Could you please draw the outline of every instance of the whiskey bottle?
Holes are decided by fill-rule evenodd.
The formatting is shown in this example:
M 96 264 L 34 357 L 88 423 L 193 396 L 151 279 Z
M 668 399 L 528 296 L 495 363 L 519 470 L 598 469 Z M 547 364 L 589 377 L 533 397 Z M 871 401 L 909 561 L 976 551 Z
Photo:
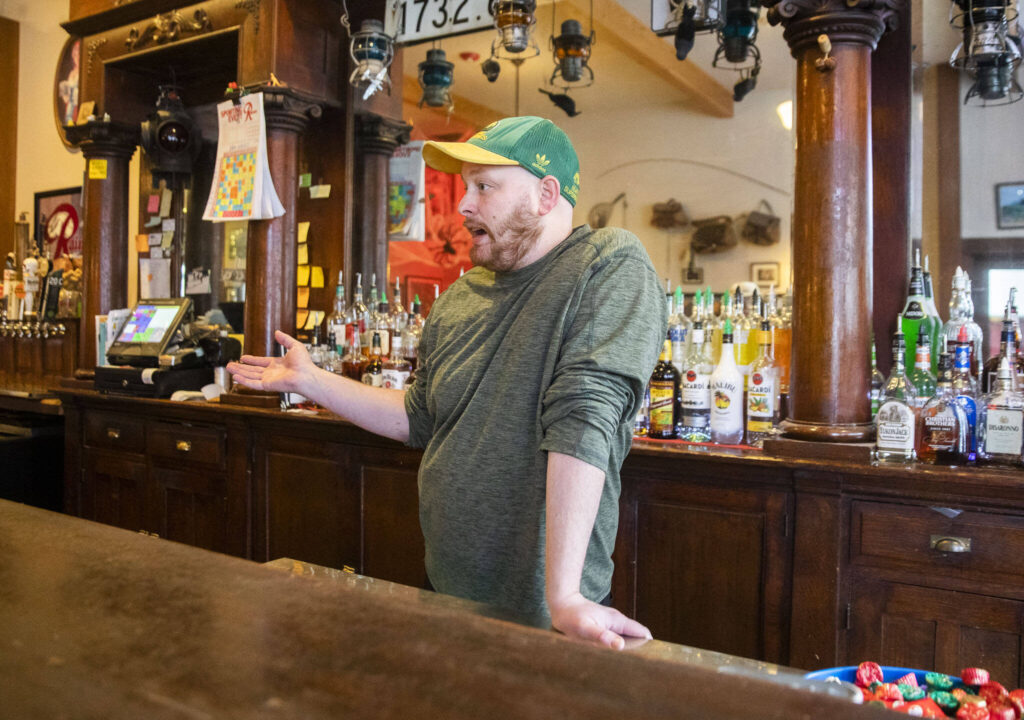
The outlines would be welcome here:
M 390 389 L 405 389 L 413 368 L 404 355 L 404 343 L 402 337 L 396 334 L 392 341 L 391 353 L 383 365 L 383 387 Z
M 649 421 L 648 437 L 660 439 L 670 439 L 675 437 L 675 409 L 677 392 L 679 387 L 679 375 L 671 362 L 672 347 L 670 341 L 666 339 L 649 384 L 650 390 Z
M 915 396 L 915 389 L 905 374 L 905 341 L 899 320 L 892 348 L 893 363 L 889 378 L 887 379 L 882 401 L 875 419 L 876 429 L 876 457 L 879 462 L 888 463 L 911 463 L 915 457 L 915 441 L 916 419 L 912 403 Z
M 918 459 L 926 463 L 948 465 L 968 463 L 969 457 L 968 421 L 962 406 L 957 402 L 952 386 L 952 360 L 948 352 L 941 352 L 939 362 L 939 374 L 934 395 L 928 400 L 920 411 L 918 421 L 916 450 Z
M 691 442 L 710 442 L 710 379 L 713 369 L 710 353 L 710 343 L 706 338 L 703 322 L 698 319 L 694 323 L 691 333 L 691 350 L 684 363 L 684 369 L 681 380 L 680 402 L 681 416 L 679 423 L 678 437 Z
M 743 376 L 737 366 L 733 346 L 733 337 L 731 319 L 727 317 L 723 325 L 721 359 L 711 376 L 711 408 L 710 421 L 711 439 L 712 443 L 734 445 L 743 443 L 744 429 Z
M 1014 386 L 1014 371 L 1005 355 L 1000 361 L 995 387 L 993 391 L 985 396 L 980 404 L 978 423 L 978 460 L 988 463 L 1001 465 L 1018 466 L 1022 464 L 1022 444 L 1024 444 L 1024 397 Z
M 369 358 L 362 369 L 362 375 L 361 379 L 364 384 L 379 387 L 383 387 L 383 365 L 380 334 L 374 330 L 372 337 L 372 344 Z
M 764 319 L 757 334 L 760 340 L 760 353 L 751 365 L 747 388 L 746 438 L 748 444 L 762 448 L 764 439 L 773 436 L 779 419 L 778 386 L 778 372 L 771 354 L 771 326 L 768 320 Z
M 969 444 L 969 456 L 972 463 L 976 457 L 977 447 L 977 383 L 970 370 L 971 358 L 971 347 L 968 337 L 966 327 L 961 326 L 955 348 L 952 387 L 958 403 L 963 407 L 968 420 Z
M 1018 355 L 1015 340 L 1015 333 L 1010 315 L 1010 307 L 1008 303 L 1004 312 L 999 352 L 985 362 L 981 378 L 982 393 L 990 393 L 994 388 L 1001 359 L 1006 357 L 1011 368 L 1011 379 L 1016 389 L 1020 389 L 1020 382 L 1021 376 L 1024 372 L 1024 360 Z
M 931 348 L 930 339 L 924 326 L 919 326 L 916 346 L 914 367 L 909 374 L 909 378 L 915 389 L 914 406 L 920 408 L 934 395 L 936 387 L 936 381 L 931 371 L 932 364 L 931 359 Z
M 360 339 L 361 335 L 356 326 L 348 326 L 348 342 L 346 352 L 342 359 L 342 372 L 345 377 L 358 381 L 362 381 L 362 372 L 366 359 L 361 350 L 360 343 Z

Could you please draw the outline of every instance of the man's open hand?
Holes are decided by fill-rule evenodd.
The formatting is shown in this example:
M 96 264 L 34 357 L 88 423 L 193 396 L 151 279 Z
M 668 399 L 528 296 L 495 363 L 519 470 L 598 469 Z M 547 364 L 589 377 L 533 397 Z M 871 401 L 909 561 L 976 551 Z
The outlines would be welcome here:
M 625 645 L 624 636 L 652 639 L 652 635 L 645 626 L 627 617 L 617 610 L 588 600 L 578 592 L 550 606 L 553 627 L 566 635 L 598 643 L 621 651 Z

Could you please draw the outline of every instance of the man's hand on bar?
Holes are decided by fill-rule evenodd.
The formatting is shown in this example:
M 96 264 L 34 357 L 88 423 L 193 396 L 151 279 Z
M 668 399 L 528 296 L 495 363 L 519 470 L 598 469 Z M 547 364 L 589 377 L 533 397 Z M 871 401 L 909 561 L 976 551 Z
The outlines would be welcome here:
M 275 338 L 287 352 L 284 357 L 263 357 L 243 355 L 238 362 L 228 363 L 227 368 L 236 383 L 255 390 L 282 392 L 299 392 L 303 377 L 314 372 L 316 368 L 303 344 L 294 338 L 281 331 L 275 331 Z
M 553 627 L 567 635 L 598 643 L 620 651 L 625 645 L 624 636 L 651 639 L 651 632 L 640 623 L 627 617 L 617 610 L 588 600 L 579 593 L 557 602 L 550 607 Z

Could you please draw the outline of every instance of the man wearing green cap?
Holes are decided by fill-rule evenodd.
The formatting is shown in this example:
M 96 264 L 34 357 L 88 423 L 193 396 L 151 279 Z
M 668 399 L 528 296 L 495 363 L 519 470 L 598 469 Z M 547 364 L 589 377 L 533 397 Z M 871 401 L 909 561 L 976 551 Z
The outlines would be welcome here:
M 422 332 L 416 382 L 405 392 L 369 387 L 315 368 L 301 343 L 280 332 L 276 338 L 289 351 L 284 358 L 245 358 L 228 366 L 238 383 L 257 389 L 299 392 L 367 430 L 425 449 L 419 473 L 420 517 L 425 539 L 427 576 L 438 591 L 494 604 L 551 624 L 561 632 L 622 648 L 622 636 L 650 637 L 647 629 L 610 607 L 611 561 L 618 521 L 619 469 L 630 445 L 632 425 L 665 332 L 666 309 L 658 278 L 643 247 L 632 234 L 616 229 L 573 228 L 572 217 L 580 182 L 578 158 L 567 136 L 548 119 L 516 116 L 492 124 L 463 143 L 426 142 L 422 155 L 429 166 L 462 176 L 467 188 L 459 209 L 474 240 L 470 256 L 476 266 L 437 298 Z

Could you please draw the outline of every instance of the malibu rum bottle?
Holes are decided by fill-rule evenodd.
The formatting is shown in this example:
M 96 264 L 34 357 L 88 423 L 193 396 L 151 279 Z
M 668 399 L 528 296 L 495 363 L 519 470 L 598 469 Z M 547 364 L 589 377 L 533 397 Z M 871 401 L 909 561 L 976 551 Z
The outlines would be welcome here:
M 744 433 L 744 378 L 736 364 L 735 354 L 733 348 L 732 320 L 728 317 L 724 320 L 720 361 L 711 376 L 711 396 L 712 400 L 710 417 L 711 439 L 713 443 L 734 445 L 743 443 Z
M 1024 396 L 1014 388 L 1013 370 L 1008 359 L 1004 356 L 1000 361 L 995 388 L 992 392 L 985 396 L 980 404 L 978 423 L 978 460 L 988 463 L 1015 466 L 1021 465 L 1024 440 Z
M 905 354 L 906 348 L 900 321 L 898 324 L 892 347 L 893 361 L 892 369 L 886 384 L 881 404 L 875 419 L 876 427 L 876 457 L 878 461 L 886 463 L 911 463 L 915 457 L 915 441 L 916 419 L 913 407 L 915 389 L 905 374 Z
M 952 360 L 948 352 L 941 352 L 939 360 L 939 375 L 935 392 L 919 412 L 916 450 L 918 459 L 926 463 L 949 465 L 968 463 L 969 458 L 968 420 L 962 406 L 957 402 L 952 386 Z
M 666 339 L 650 381 L 649 425 L 648 437 L 660 439 L 670 439 L 675 437 L 675 409 L 677 392 L 679 387 L 679 375 L 671 361 L 672 352 L 671 341 Z

